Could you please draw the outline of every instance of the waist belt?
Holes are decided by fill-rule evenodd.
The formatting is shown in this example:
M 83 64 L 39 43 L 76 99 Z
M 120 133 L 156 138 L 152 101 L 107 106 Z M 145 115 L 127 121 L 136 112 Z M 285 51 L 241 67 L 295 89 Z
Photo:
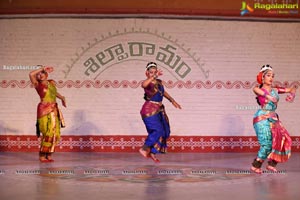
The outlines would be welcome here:
M 274 120 L 278 120 L 278 115 L 274 112 L 270 113 L 269 113 L 259 116 L 255 117 L 253 120 L 253 124 L 257 123 L 258 122 L 266 119 L 273 118 Z

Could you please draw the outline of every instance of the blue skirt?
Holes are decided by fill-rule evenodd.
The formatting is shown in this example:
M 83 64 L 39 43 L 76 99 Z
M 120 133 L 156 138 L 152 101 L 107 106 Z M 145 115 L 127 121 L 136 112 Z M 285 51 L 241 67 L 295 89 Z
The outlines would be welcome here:
M 155 154 L 158 153 L 164 153 L 166 152 L 167 144 L 167 139 L 169 138 L 170 134 L 170 128 L 169 124 L 168 119 L 164 112 L 163 111 L 151 116 L 147 117 L 143 119 L 145 125 L 148 133 L 145 143 L 146 146 L 150 147 L 150 152 Z

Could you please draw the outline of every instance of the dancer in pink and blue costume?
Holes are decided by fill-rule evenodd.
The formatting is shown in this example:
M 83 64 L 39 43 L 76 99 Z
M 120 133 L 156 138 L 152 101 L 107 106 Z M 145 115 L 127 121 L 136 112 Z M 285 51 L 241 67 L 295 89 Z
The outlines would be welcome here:
M 268 159 L 267 170 L 277 172 L 276 165 L 280 162 L 286 162 L 291 155 L 291 147 L 292 141 L 290 136 L 288 132 L 284 127 L 281 122 L 276 112 L 277 106 L 279 99 L 279 94 L 289 93 L 285 100 L 292 103 L 295 97 L 296 88 L 291 88 L 273 87 L 272 85 L 274 77 L 274 73 L 272 67 L 269 65 L 263 65 L 257 77 L 257 81 L 261 85 L 252 89 L 257 96 L 257 101 L 261 108 L 254 114 L 253 124 L 260 146 L 257 156 L 254 160 L 252 164 L 251 170 L 256 173 L 261 174 L 262 172 L 261 166 L 266 159 Z

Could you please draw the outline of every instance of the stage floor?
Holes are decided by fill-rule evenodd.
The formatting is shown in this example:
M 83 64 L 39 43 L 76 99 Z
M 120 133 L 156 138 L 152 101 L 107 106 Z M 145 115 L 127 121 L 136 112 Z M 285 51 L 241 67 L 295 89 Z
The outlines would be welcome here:
M 170 153 L 157 156 L 161 161 L 158 165 L 150 159 L 143 158 L 139 153 L 73 153 L 59 152 L 54 154 L 55 162 L 41 164 L 38 160 L 38 153 L 22 153 L 0 152 L 0 200 L 6 200 L 11 199 L 15 200 L 62 199 L 80 199 L 135 200 L 159 200 L 194 199 L 217 200 L 232 199 L 253 200 L 258 199 L 269 200 L 294 200 L 300 196 L 299 184 L 300 176 L 300 153 L 293 153 L 291 159 L 286 163 L 278 164 L 279 173 L 271 173 L 267 171 L 260 175 L 254 174 L 248 171 L 256 153 Z

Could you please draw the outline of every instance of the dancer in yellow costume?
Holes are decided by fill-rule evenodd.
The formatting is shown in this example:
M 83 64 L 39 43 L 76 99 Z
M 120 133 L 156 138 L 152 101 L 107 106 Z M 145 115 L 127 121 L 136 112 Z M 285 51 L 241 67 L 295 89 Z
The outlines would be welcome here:
M 36 126 L 37 130 L 37 136 L 40 137 L 40 132 L 42 133 L 42 137 L 39 155 L 39 160 L 42 162 L 50 162 L 54 161 L 51 157 L 55 150 L 55 147 L 58 142 L 60 138 L 60 127 L 65 127 L 64 120 L 56 102 L 56 98 L 61 99 L 63 107 L 66 107 L 66 101 L 64 96 L 60 95 L 57 91 L 54 80 L 48 80 L 48 73 L 51 73 L 53 71 L 53 67 L 47 67 L 41 66 L 41 68 L 30 72 L 29 77 L 37 92 L 40 97 L 40 102 L 37 108 L 37 122 Z

